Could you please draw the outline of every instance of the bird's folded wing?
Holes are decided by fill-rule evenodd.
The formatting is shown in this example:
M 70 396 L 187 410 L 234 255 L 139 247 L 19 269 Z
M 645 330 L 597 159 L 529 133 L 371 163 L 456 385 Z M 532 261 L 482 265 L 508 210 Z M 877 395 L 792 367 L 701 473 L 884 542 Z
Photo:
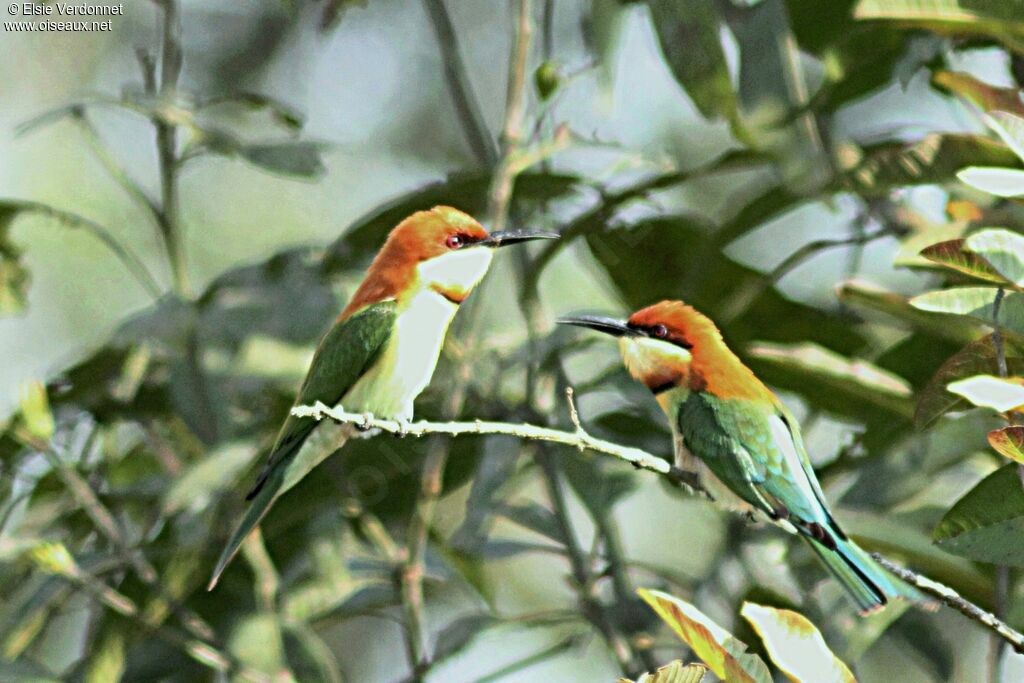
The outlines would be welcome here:
M 396 315 L 396 304 L 392 299 L 370 305 L 337 323 L 326 333 L 315 354 L 294 405 L 313 405 L 319 401 L 330 406 L 337 404 L 362 375 L 368 370 L 386 344 L 395 325 Z M 302 442 L 317 424 L 312 420 L 289 415 L 280 430 L 271 453 L 251 496 L 256 492 L 271 470 L 277 466 L 283 454 L 289 453 L 289 446 L 297 441 Z
M 393 329 L 396 315 L 394 300 L 370 305 L 334 325 L 321 341 L 296 401 L 296 405 L 310 405 L 319 401 L 329 405 L 335 405 L 373 363 L 385 345 Z M 258 525 L 277 497 L 293 486 L 320 461 L 299 457 L 302 444 L 316 425 L 315 420 L 288 416 L 254 487 L 247 497 L 252 503 L 223 551 L 212 576 L 209 588 L 213 587 L 250 532 Z

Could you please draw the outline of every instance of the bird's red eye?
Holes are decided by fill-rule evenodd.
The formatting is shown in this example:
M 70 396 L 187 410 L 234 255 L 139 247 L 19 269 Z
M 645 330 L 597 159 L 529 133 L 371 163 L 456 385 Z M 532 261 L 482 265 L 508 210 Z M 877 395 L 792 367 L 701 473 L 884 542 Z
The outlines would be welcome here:
M 668 330 L 666 326 L 662 324 L 658 324 L 651 329 L 652 335 L 657 338 L 662 339 L 666 338 L 668 335 Z
M 452 234 L 447 237 L 445 242 L 446 246 L 450 249 L 457 249 L 463 245 L 464 241 L 462 236 L 457 234 Z

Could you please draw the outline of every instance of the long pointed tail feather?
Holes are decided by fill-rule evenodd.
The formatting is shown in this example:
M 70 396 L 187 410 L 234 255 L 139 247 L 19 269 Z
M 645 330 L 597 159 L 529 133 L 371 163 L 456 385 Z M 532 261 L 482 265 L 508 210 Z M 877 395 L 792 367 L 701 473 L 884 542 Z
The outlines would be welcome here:
M 273 465 L 262 471 L 256 485 L 246 498 L 251 504 L 230 538 L 219 558 L 206 590 L 213 590 L 223 572 L 238 552 L 246 538 L 260 523 L 278 497 L 290 489 L 324 459 L 343 445 L 349 434 L 348 430 L 342 429 L 330 436 L 335 440 L 330 444 L 311 444 L 310 448 L 302 449 L 305 438 L 291 441 L 282 449 L 272 454 L 269 460 Z
M 918 603 L 924 597 L 915 589 L 889 574 L 864 551 L 851 540 L 835 539 L 835 550 L 831 549 L 810 538 L 805 537 L 808 543 L 832 574 L 840 583 L 857 605 L 861 614 L 870 614 L 882 608 L 893 598 L 904 598 Z

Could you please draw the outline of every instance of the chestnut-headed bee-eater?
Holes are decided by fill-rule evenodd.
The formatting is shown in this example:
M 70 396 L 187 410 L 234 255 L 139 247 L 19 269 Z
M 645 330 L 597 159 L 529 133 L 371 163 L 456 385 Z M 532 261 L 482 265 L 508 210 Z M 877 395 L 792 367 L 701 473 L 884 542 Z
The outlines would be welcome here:
M 671 423 L 678 467 L 698 474 L 715 497 L 723 496 L 734 507 L 763 514 L 784 528 L 803 537 L 853 599 L 863 614 L 882 608 L 893 596 L 921 599 L 916 590 L 888 574 L 842 531 L 830 511 L 804 446 L 798 423 L 787 408 L 726 345 L 718 329 L 710 319 L 681 301 L 664 301 L 635 312 L 627 321 L 587 315 L 562 318 L 558 322 L 594 329 L 618 338 L 622 359 L 632 377 L 650 389 Z
M 450 323 L 462 303 L 486 273 L 492 261 L 494 248 L 557 235 L 544 233 L 489 232 L 468 214 L 450 207 L 440 206 L 411 215 L 392 230 L 353 297 L 321 341 L 296 399 L 296 405 L 325 404 L 388 419 L 411 420 L 414 400 L 431 380 Z M 222 553 L 207 588 L 212 589 L 248 534 L 252 532 L 276 500 L 316 464 L 316 455 L 300 455 L 302 445 L 318 425 L 317 421 L 289 416 L 282 426 L 259 477 L 246 498 L 252 503 Z

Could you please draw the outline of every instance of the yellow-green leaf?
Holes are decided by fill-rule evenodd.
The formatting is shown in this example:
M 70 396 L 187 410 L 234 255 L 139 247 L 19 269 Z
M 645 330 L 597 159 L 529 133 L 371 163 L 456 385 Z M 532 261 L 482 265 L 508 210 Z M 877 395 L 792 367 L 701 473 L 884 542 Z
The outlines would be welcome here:
M 1009 426 L 990 431 L 987 436 L 989 443 L 993 449 L 1002 455 L 1018 462 L 1024 465 L 1024 427 L 1020 426 Z
M 795 683 L 857 683 L 852 672 L 829 648 L 821 634 L 811 622 L 797 612 L 745 602 L 740 613 L 747 620 L 762 639 L 769 657 L 788 678 Z
M 655 671 L 643 674 L 635 683 L 701 683 L 707 671 L 707 667 L 701 664 L 685 664 L 680 660 L 676 660 L 659 668 Z M 617 683 L 634 683 L 621 677 Z
M 49 442 L 55 432 L 55 423 L 49 405 L 45 386 L 40 382 L 30 382 L 23 386 L 20 404 L 20 412 L 18 426 L 29 439 Z
M 976 254 L 992 267 L 1004 280 L 1018 286 L 1024 285 L 1024 235 L 1004 229 L 990 228 L 971 234 L 966 240 L 966 246 L 969 251 Z
M 701 612 L 692 604 L 656 590 L 639 589 L 638 593 L 712 671 L 718 677 L 731 683 L 771 683 L 772 679 L 769 669 L 759 657 L 746 651 L 746 645 L 736 639 L 732 635 Z
M 1005 111 L 996 111 L 985 115 L 985 122 L 1006 144 L 1020 159 L 1024 160 L 1024 118 L 1015 115 Z

